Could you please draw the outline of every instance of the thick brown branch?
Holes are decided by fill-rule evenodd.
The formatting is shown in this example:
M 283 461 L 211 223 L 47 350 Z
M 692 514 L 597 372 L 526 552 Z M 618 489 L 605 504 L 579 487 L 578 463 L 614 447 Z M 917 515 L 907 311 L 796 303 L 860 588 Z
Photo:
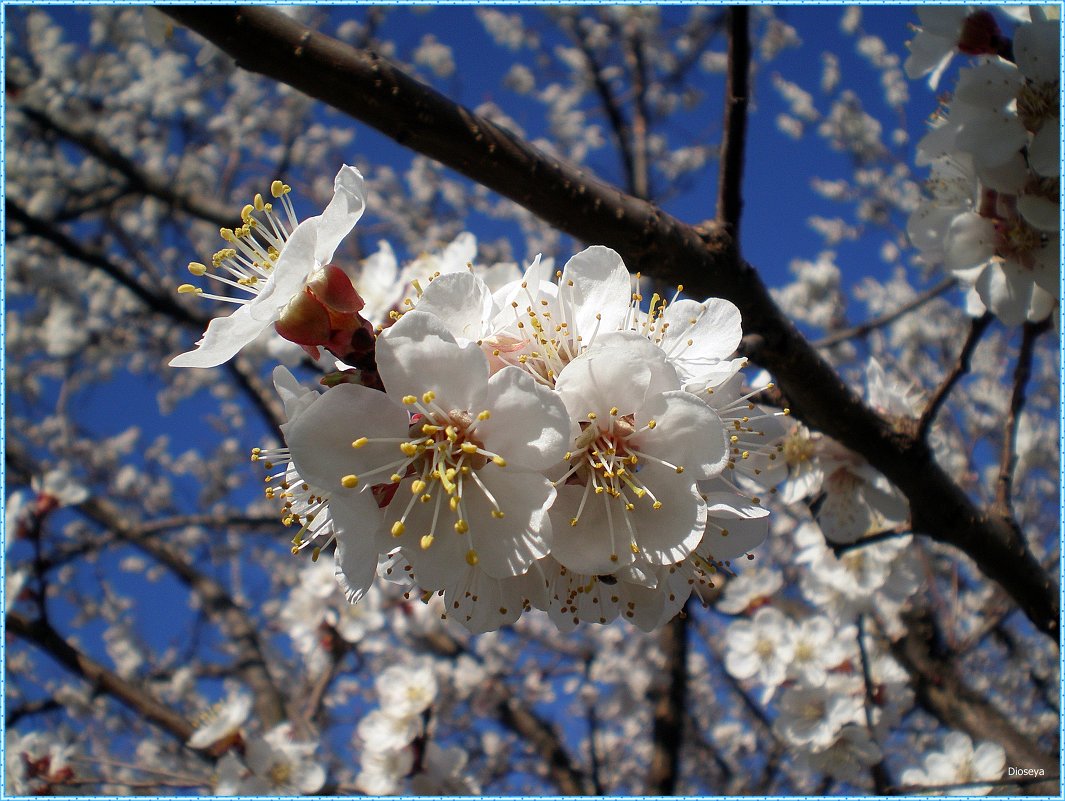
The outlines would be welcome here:
M 159 726 L 183 742 L 187 741 L 194 731 L 194 727 L 180 715 L 159 701 L 146 691 L 128 682 L 72 646 L 48 625 L 40 621 L 31 621 L 12 611 L 6 617 L 6 631 L 42 648 L 69 670 L 115 698 L 145 719 Z
M 645 794 L 652 796 L 668 796 L 677 794 L 678 788 L 680 753 L 683 742 L 685 711 L 687 700 L 689 633 L 689 620 L 687 614 L 679 614 L 662 629 L 660 641 L 666 657 L 666 665 L 658 685 L 652 690 L 653 712 L 652 753 Z
M 1058 593 L 1050 577 L 1012 528 L 978 508 L 935 462 L 928 448 L 869 409 L 809 344 L 775 304 L 754 269 L 739 258 L 733 239 L 720 227 L 703 235 L 644 201 L 634 198 L 562 161 L 543 154 L 504 129 L 476 115 L 406 75 L 377 54 L 358 51 L 265 7 L 169 7 L 165 11 L 236 58 L 243 67 L 282 81 L 369 124 L 404 145 L 437 160 L 525 207 L 548 223 L 583 240 L 618 249 L 630 267 L 667 283 L 683 283 L 691 297 L 723 296 L 739 306 L 746 331 L 757 335 L 759 346 L 749 355 L 777 378 L 798 418 L 858 452 L 908 496 L 915 529 L 967 552 L 988 576 L 1000 583 L 1040 630 L 1056 639 L 1059 624 Z
M 738 240 L 742 210 L 742 182 L 746 138 L 747 110 L 749 95 L 750 46 L 748 24 L 748 9 L 744 6 L 733 6 L 729 9 L 728 38 L 728 67 L 720 161 L 716 219 L 722 224 L 734 239 Z

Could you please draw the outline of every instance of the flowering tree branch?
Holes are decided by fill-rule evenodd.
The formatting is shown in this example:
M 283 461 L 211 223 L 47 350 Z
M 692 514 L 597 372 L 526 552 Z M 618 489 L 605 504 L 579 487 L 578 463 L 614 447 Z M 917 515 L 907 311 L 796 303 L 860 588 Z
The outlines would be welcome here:
M 922 440 L 926 439 L 937 414 L 952 389 L 960 378 L 969 370 L 972 355 L 983 333 L 987 328 L 994 317 L 989 311 L 980 317 L 972 320 L 969 333 L 960 351 L 954 366 L 936 390 L 919 419 L 917 429 L 917 436 Z
M 663 281 L 683 283 L 692 297 L 721 296 L 737 304 L 743 315 L 745 328 L 759 336 L 750 356 L 776 376 L 800 419 L 859 452 L 909 498 L 914 528 L 969 554 L 989 577 L 1000 582 L 1041 632 L 1056 638 L 1059 625 L 1058 593 L 1053 581 L 1031 553 L 1016 528 L 978 508 L 936 463 L 928 446 L 869 409 L 816 352 L 772 300 L 754 268 L 740 259 L 734 239 L 725 231 L 703 233 L 571 165 L 543 154 L 506 130 L 456 104 L 429 87 L 414 80 L 374 52 L 360 52 L 267 8 L 167 7 L 165 12 L 232 55 L 240 66 L 284 82 L 363 121 L 403 144 L 451 167 L 524 206 L 550 224 L 584 240 L 606 244 L 621 252 L 629 265 Z
M 33 643 L 48 653 L 67 669 L 118 700 L 143 718 L 159 726 L 183 742 L 191 736 L 194 728 L 188 721 L 144 690 L 134 686 L 71 645 L 44 621 L 32 621 L 18 613 L 11 612 L 6 615 L 6 630 L 18 637 Z
M 974 738 L 991 739 L 1003 746 L 1010 765 L 1040 770 L 1047 776 L 1055 774 L 1058 764 L 1057 759 L 1043 753 L 1037 744 L 1015 728 L 1008 718 L 965 684 L 950 654 L 936 653 L 934 644 L 938 636 L 934 621 L 930 615 L 917 612 L 909 616 L 909 626 L 905 635 L 891 644 L 892 653 L 911 675 L 919 703 L 950 727 L 968 732 Z

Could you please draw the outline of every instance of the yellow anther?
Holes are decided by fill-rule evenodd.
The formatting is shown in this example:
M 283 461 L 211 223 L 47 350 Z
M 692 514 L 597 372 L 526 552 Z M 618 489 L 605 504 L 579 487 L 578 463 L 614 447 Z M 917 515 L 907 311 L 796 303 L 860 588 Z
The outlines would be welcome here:
M 656 510 L 660 509 L 662 507 L 662 503 L 660 501 L 656 501 L 652 504 L 652 508 Z
M 505 517 L 505 513 L 501 510 L 495 509 L 491 511 L 491 516 L 496 519 L 501 519 Z
M 188 271 L 195 276 L 202 276 L 207 272 L 207 268 L 204 264 L 197 262 L 190 262 L 188 266 Z
M 235 242 L 237 238 L 235 233 L 233 229 L 225 228 L 221 228 L 219 232 L 220 237 L 224 240 L 228 242 Z
M 749 454 L 750 455 L 748 451 L 743 451 L 741 455 L 741 458 L 745 460 L 749 458 Z
M 458 507 L 459 501 L 458 495 L 453 495 L 449 500 L 449 507 L 452 512 L 456 511 Z
M 422 397 L 422 401 L 427 404 L 432 402 L 436 397 L 436 393 L 430 390 L 424 393 Z
M 285 194 L 286 187 L 281 180 L 274 180 L 271 184 L 270 190 L 271 194 L 274 198 L 278 198 Z
M 459 519 L 455 522 L 454 527 L 455 531 L 459 534 L 464 534 L 468 532 L 469 528 L 468 524 L 464 519 Z
M 647 426 L 649 429 L 653 429 L 657 426 L 657 422 L 653 419 L 652 419 L 648 421 Z
M 445 433 L 448 440 L 452 442 L 456 441 L 458 439 L 458 435 L 456 430 L 453 426 L 449 425 L 445 429 Z
M 400 444 L 400 449 L 403 454 L 408 457 L 416 455 L 418 448 L 416 444 L 408 441 Z
M 478 421 L 485 421 L 489 419 L 491 415 L 489 410 L 482 410 L 477 416 Z
M 342 476 L 341 482 L 342 486 L 349 489 L 357 487 L 359 483 L 359 480 L 357 476 L 353 474 Z
M 411 487 L 411 494 L 416 495 L 423 493 L 427 487 L 427 483 L 421 479 L 417 479 L 412 482 Z
M 783 410 L 783 415 L 787 416 L 791 414 L 791 412 L 790 408 L 785 407 Z
M 677 466 L 675 469 L 676 473 L 679 474 L 683 473 L 685 469 L 683 466 Z
M 398 537 L 402 536 L 405 530 L 405 525 L 402 520 L 398 520 L 392 525 L 391 530 L 391 535 L 398 538 Z
M 368 442 L 368 438 L 364 436 L 357 439 L 352 442 L 352 448 L 361 448 L 365 446 Z
M 479 558 L 477 552 L 471 548 L 466 554 L 465 558 L 468 565 L 472 566 L 476 566 L 479 562 Z
M 573 528 L 574 527 L 578 524 L 578 518 L 573 518 L 570 520 L 570 524 Z
M 597 416 L 595 412 L 591 411 L 590 410 L 587 414 L 587 419 L 590 420 L 596 420 Z
M 311 561 L 316 563 L 321 553 L 321 547 L 317 546 L 312 550 Z
M 677 290 L 676 290 L 678 293 L 683 291 L 684 289 L 684 285 L 682 284 L 678 284 L 677 286 Z
M 572 452 L 567 451 L 564 456 L 563 458 L 566 462 L 571 460 L 573 455 Z
M 507 463 L 504 458 L 498 455 L 492 457 L 492 462 L 501 467 L 505 467 Z
M 255 210 L 252 204 L 246 204 L 241 211 L 241 218 L 245 223 L 249 223 L 251 219 L 251 213 Z
M 639 546 L 634 542 L 630 544 L 630 548 L 631 552 L 635 555 L 639 554 L 640 552 Z
M 253 198 L 253 202 L 255 210 L 260 212 L 264 211 L 265 207 L 264 199 L 261 194 L 257 193 Z
M 730 443 L 736 444 L 734 443 L 738 442 L 739 437 L 737 435 L 733 435 L 731 436 L 730 437 Z
M 424 494 L 418 499 L 422 503 L 429 503 L 432 499 L 432 495 L 428 494 Z
M 423 536 L 420 540 L 420 546 L 423 550 L 427 550 L 432 544 L 434 540 L 434 536 L 432 534 L 428 534 Z
M 477 446 L 469 442 L 465 442 L 461 444 L 460 448 L 464 453 L 469 454 L 473 454 L 477 452 Z
M 436 433 L 442 429 L 438 426 L 432 424 L 426 423 L 423 424 L 421 429 L 423 434 L 430 435 Z
M 390 477 L 390 481 L 393 483 L 397 483 L 402 482 L 403 476 L 397 473 L 393 473 Z
M 407 405 L 412 405 L 417 403 L 417 398 L 413 395 L 407 395 L 402 397 L 402 402 Z
M 773 389 L 775 385 L 773 385 L 775 384 L 771 382 L 767 384 L 765 388 L 767 390 Z
M 609 410 L 609 415 L 614 416 L 618 415 L 619 411 L 618 407 L 614 406 Z
M 195 294 L 203 292 L 201 289 L 190 284 L 181 284 L 177 289 L 178 293 L 183 294 Z

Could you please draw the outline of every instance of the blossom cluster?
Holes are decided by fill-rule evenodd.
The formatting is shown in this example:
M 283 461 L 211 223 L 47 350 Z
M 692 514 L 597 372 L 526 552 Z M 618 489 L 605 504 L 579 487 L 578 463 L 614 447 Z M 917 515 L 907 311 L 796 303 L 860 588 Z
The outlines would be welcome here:
M 929 263 L 941 263 L 971 288 L 969 306 L 976 316 L 988 309 L 1008 325 L 1048 318 L 1058 302 L 1060 278 L 1060 22 L 1044 17 L 1044 7 L 1032 6 L 1032 20 L 1017 26 L 1011 43 L 1002 35 L 991 12 L 955 6 L 919 10 L 923 27 L 911 45 L 911 55 L 905 66 L 912 78 L 931 72 L 935 82 L 955 49 L 977 57 L 977 65 L 962 69 L 953 96 L 932 120 L 932 128 L 918 144 L 918 164 L 931 164 L 930 193 L 908 220 L 909 237 Z
M 269 466 L 267 495 L 282 502 L 284 522 L 299 527 L 293 550 L 335 542 L 336 575 L 352 604 L 364 596 L 378 575 L 443 597 L 448 615 L 476 632 L 497 629 L 534 607 L 547 611 L 561 628 L 624 617 L 649 631 L 677 614 L 696 586 L 712 586 L 714 573 L 764 540 L 769 522 L 757 490 L 758 478 L 777 458 L 782 412 L 759 409 L 742 388 L 742 358 L 732 358 L 742 336 L 739 309 L 725 300 L 652 297 L 645 301 L 619 254 L 596 245 L 571 258 L 560 271 L 539 257 L 509 281 L 496 269 L 493 284 L 447 256 L 399 303 L 389 289 L 371 288 L 378 316 L 391 298 L 394 307 L 376 327 L 363 316 L 365 275 L 396 267 L 384 245 L 367 268 L 347 272 L 330 260 L 365 208 L 362 176 L 346 165 L 337 176 L 333 198 L 322 215 L 299 223 L 287 198 L 289 186 L 275 180 L 270 193 L 283 204 L 283 214 L 258 195 L 242 212 L 243 226 L 220 232 L 228 245 L 212 257 L 213 270 L 193 262 L 189 271 L 215 279 L 242 293 L 236 314 L 213 320 L 196 350 L 173 359 L 174 366 L 212 366 L 225 361 L 270 327 L 320 361 L 324 349 L 339 359 L 324 392 L 302 387 L 284 366 L 274 371 L 275 384 L 286 408 L 285 449 L 258 448 L 252 458 Z M 203 295 L 201 288 L 184 284 L 179 291 Z

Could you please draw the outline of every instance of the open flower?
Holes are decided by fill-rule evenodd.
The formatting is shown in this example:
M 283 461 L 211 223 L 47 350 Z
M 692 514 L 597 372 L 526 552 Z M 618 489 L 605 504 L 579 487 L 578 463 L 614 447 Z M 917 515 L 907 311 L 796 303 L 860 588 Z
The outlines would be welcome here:
M 212 367 L 225 363 L 272 324 L 280 321 L 304 333 L 308 328 L 305 289 L 312 284 L 312 294 L 328 293 L 332 301 L 340 300 L 339 313 L 357 313 L 354 290 L 338 268 L 327 268 L 338 245 L 360 219 L 365 208 L 363 178 L 356 168 L 344 165 L 335 178 L 333 198 L 322 214 L 299 223 L 288 196 L 291 187 L 274 180 L 270 194 L 283 205 L 283 215 L 259 195 L 241 211 L 243 224 L 235 229 L 221 229 L 221 235 L 228 245 L 212 256 L 212 272 L 203 263 L 193 262 L 188 266 L 192 275 L 205 276 L 241 292 L 244 296 L 213 295 L 187 283 L 177 291 L 237 304 L 239 308 L 230 316 L 214 318 L 195 349 L 171 359 L 170 367 Z
M 476 567 L 495 579 L 520 575 L 550 550 L 551 528 L 547 513 L 556 491 L 540 472 L 560 462 L 570 426 L 561 399 L 518 369 L 505 368 L 489 378 L 488 362 L 476 345 L 461 345 L 435 316 L 414 311 L 405 315 L 378 340 L 377 359 L 386 394 L 348 383 L 332 388 L 286 428 L 286 438 L 299 474 L 328 493 L 330 510 L 338 530 L 367 532 L 356 539 L 359 557 L 351 562 L 357 576 L 344 571 L 352 586 L 369 586 L 378 554 L 401 546 L 423 589 L 448 587 L 465 567 Z M 358 514 L 351 501 L 369 496 L 374 486 L 380 499 L 387 499 L 385 522 L 390 535 L 375 539 L 373 522 Z
M 604 574 L 632 564 L 639 553 L 652 565 L 671 565 L 687 557 L 701 540 L 706 522 L 706 505 L 695 484 L 721 472 L 727 461 L 725 434 L 718 415 L 695 396 L 681 390 L 679 378 L 660 348 L 635 332 L 616 332 L 600 336 L 597 344 L 570 362 L 559 375 L 556 386 L 575 425 L 566 474 L 557 482 L 559 495 L 554 511 L 557 530 L 552 554 L 564 567 L 577 573 Z

